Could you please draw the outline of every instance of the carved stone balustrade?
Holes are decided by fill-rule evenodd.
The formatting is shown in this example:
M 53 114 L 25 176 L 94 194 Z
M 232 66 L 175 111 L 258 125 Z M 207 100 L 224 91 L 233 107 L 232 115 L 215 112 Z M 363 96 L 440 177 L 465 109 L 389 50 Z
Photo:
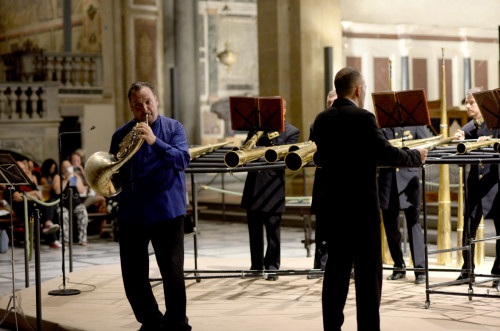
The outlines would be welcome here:
M 36 52 L 18 52 L 7 54 L 0 56 L 1 63 L 0 78 L 1 82 L 37 82 L 41 81 L 56 82 L 60 83 L 59 94 L 102 94 L 102 54 L 86 53 L 56 52 L 50 52 L 38 51 Z
M 60 84 L 55 82 L 13 83 L 0 83 L 0 149 L 18 152 L 30 156 L 36 161 L 40 162 L 49 157 L 58 160 L 58 139 L 59 127 L 61 120 L 58 95 Z

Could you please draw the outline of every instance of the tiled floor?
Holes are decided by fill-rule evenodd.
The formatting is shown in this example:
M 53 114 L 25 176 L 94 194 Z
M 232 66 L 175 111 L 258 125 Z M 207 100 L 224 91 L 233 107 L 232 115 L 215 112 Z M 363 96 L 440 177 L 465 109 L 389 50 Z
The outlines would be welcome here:
M 200 282 L 187 279 L 188 313 L 193 330 L 322 330 L 321 295 L 322 280 L 308 280 L 303 275 L 281 277 L 276 283 L 258 279 L 229 278 L 205 279 Z M 43 245 L 41 253 L 42 299 L 44 330 L 56 329 L 56 323 L 64 330 L 137 330 L 140 326 L 135 320 L 124 294 L 121 279 L 117 244 L 112 239 L 104 240 L 92 236 L 87 247 L 78 246 L 74 248 L 73 257 L 74 273 L 66 273 L 67 279 L 66 288 L 82 289 L 82 294 L 67 297 L 46 295 L 48 291 L 58 289 L 61 284 L 61 250 L 50 249 Z M 491 330 L 500 330 L 500 298 L 467 297 L 435 294 L 430 296 L 430 309 L 425 308 L 425 286 L 413 284 L 413 275 L 409 274 L 407 280 L 390 282 L 384 281 L 381 308 L 381 321 L 382 330 Z M 249 267 L 248 233 L 245 224 L 200 221 L 198 241 L 198 257 L 199 269 L 214 270 L 245 270 Z M 302 243 L 303 231 L 299 228 L 282 228 L 282 269 L 308 269 L 312 267 L 313 259 L 307 257 Z M 36 313 L 34 277 L 34 263 L 30 262 L 30 287 L 24 290 L 23 250 L 15 247 L 15 268 L 17 296 L 21 307 L 34 325 Z M 0 308 L 6 310 L 12 290 L 10 256 L 10 252 L 0 255 Z M 355 290 L 352 283 L 346 306 L 344 330 L 356 330 Z M 186 269 L 194 268 L 193 249 L 193 236 L 186 239 Z M 457 273 L 431 272 L 431 283 L 455 279 Z M 498 293 L 487 284 L 474 286 L 474 294 Z M 467 293 L 467 286 L 445 287 L 446 291 Z M 477 270 L 487 274 L 493 260 L 488 257 L 486 264 Z M 162 307 L 162 286 L 155 286 L 155 292 Z M 156 277 L 158 272 L 153 262 L 150 275 Z M 435 261 L 431 259 L 431 265 L 436 267 Z M 383 274 L 387 275 L 391 272 L 386 270 Z M 18 320 L 23 323 L 22 318 L 18 316 Z

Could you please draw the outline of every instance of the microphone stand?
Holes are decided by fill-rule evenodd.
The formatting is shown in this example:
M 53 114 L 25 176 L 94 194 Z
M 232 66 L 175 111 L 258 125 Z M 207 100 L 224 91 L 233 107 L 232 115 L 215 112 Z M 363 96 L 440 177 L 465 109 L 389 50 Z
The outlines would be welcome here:
M 62 289 L 53 290 L 48 292 L 49 295 L 60 296 L 65 296 L 76 295 L 81 293 L 81 291 L 76 289 L 66 289 L 65 264 L 65 251 L 64 232 L 63 209 L 63 190 L 62 167 L 62 135 L 67 134 L 82 134 L 90 131 L 96 128 L 93 125 L 89 130 L 82 132 L 63 132 L 59 133 L 59 165 L 60 187 L 60 205 L 59 220 L 61 232 L 62 240 L 62 278 L 63 280 Z M 72 198 L 72 196 L 68 196 L 68 200 Z M 72 234 L 69 232 L 68 236 Z M 70 213 L 73 211 L 69 211 Z

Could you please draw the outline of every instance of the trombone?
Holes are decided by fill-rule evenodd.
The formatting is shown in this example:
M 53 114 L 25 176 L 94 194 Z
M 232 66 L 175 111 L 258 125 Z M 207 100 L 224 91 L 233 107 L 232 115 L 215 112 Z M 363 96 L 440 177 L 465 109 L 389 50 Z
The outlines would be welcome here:
M 457 153 L 460 154 L 464 154 L 473 150 L 492 145 L 495 152 L 500 153 L 500 139 L 490 139 L 490 140 L 471 142 L 467 142 L 459 143 L 457 146 Z
M 191 157 L 190 160 L 192 160 L 198 157 L 214 151 L 224 146 L 233 142 L 234 141 L 226 141 L 228 142 L 224 142 L 216 144 L 211 144 L 203 146 L 193 147 L 189 148 L 189 152 Z
M 314 155 L 317 150 L 316 142 L 312 142 L 309 144 L 305 145 L 298 149 L 294 151 L 288 152 L 285 157 L 285 164 L 286 168 L 292 171 L 297 171 L 299 170 L 313 160 Z
M 309 141 L 305 142 L 294 144 L 283 145 L 271 147 L 266 151 L 264 155 L 266 162 L 270 163 L 274 163 L 278 161 L 280 159 L 286 156 L 287 153 L 294 151 L 311 144 L 313 143 L 312 141 Z

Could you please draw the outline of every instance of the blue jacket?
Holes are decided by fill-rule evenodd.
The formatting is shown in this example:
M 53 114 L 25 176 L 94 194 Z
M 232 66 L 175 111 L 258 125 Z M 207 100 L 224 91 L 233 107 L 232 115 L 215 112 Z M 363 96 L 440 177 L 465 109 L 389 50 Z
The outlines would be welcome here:
M 122 192 L 118 194 L 119 207 L 118 216 L 119 220 L 129 223 L 148 225 L 171 219 L 186 213 L 185 169 L 188 165 L 190 160 L 188 145 L 184 129 L 180 122 L 159 115 L 157 121 L 151 126 L 156 138 L 155 143 L 151 146 L 145 142 L 132 158 L 120 168 L 120 177 L 124 186 Z M 136 125 L 136 120 L 132 120 L 121 127 L 113 134 L 110 150 L 112 154 L 116 155 L 120 143 L 126 135 Z

